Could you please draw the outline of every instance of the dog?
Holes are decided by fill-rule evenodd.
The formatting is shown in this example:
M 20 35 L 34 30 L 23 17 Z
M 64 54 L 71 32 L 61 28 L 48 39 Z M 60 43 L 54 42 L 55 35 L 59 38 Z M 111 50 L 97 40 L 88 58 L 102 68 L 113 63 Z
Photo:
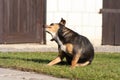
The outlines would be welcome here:
M 94 50 L 93 46 L 89 40 L 84 36 L 80 35 L 72 30 L 68 28 L 65 26 L 66 22 L 67 21 L 62 18 L 59 23 L 53 23 L 49 25 L 46 25 L 45 29 L 52 37 L 51 41 L 55 41 L 58 45 L 58 49 L 59 53 L 57 57 L 55 59 L 48 63 L 49 67 L 50 66 L 54 65 L 62 61 L 64 57 L 65 58 L 66 58 L 67 63 L 71 65 L 71 68 L 73 68 L 77 66 L 86 66 L 90 64 L 91 64 L 92 60 L 93 62 L 94 54 Z

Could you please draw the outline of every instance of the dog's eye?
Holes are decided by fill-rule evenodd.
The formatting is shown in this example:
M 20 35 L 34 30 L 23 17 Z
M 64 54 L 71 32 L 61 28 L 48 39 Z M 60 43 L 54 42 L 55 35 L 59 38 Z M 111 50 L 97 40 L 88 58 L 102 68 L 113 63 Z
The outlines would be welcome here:
M 53 26 L 55 24 L 51 23 L 50 26 Z

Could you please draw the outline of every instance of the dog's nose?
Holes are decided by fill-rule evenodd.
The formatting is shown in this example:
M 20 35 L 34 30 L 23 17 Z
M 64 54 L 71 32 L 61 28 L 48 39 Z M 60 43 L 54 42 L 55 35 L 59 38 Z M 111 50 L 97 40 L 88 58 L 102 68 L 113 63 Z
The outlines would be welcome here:
M 44 23 L 43 28 L 47 28 L 47 25 L 45 24 Z

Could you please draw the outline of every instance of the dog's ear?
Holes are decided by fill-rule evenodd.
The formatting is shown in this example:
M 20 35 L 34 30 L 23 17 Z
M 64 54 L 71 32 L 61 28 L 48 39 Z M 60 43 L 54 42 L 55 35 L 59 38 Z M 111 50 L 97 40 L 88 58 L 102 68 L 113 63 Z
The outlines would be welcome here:
M 65 21 L 62 17 L 60 23 L 61 24 L 65 26 L 66 22 L 66 19 Z

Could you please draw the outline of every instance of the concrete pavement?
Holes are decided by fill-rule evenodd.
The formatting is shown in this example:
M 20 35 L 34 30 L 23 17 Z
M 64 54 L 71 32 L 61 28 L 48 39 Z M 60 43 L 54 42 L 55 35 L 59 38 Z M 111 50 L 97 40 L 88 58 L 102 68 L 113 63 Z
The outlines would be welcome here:
M 0 68 L 0 80 L 69 80 L 67 79 L 57 78 L 50 76 L 41 74 L 37 74 L 32 72 L 25 72 L 11 69 L 8 69 Z
M 33 44 L 0 44 L 0 52 L 57 52 L 58 51 L 57 46 L 58 45 L 53 45 L 51 44 L 47 45 Z M 120 52 L 120 46 L 112 46 L 106 45 L 108 46 L 94 46 L 95 50 L 95 52 Z
M 46 45 L 34 44 L 35 43 L 31 44 L 30 43 L 28 44 L 0 44 L 0 52 L 57 52 L 57 47 L 55 46 L 50 45 Z

